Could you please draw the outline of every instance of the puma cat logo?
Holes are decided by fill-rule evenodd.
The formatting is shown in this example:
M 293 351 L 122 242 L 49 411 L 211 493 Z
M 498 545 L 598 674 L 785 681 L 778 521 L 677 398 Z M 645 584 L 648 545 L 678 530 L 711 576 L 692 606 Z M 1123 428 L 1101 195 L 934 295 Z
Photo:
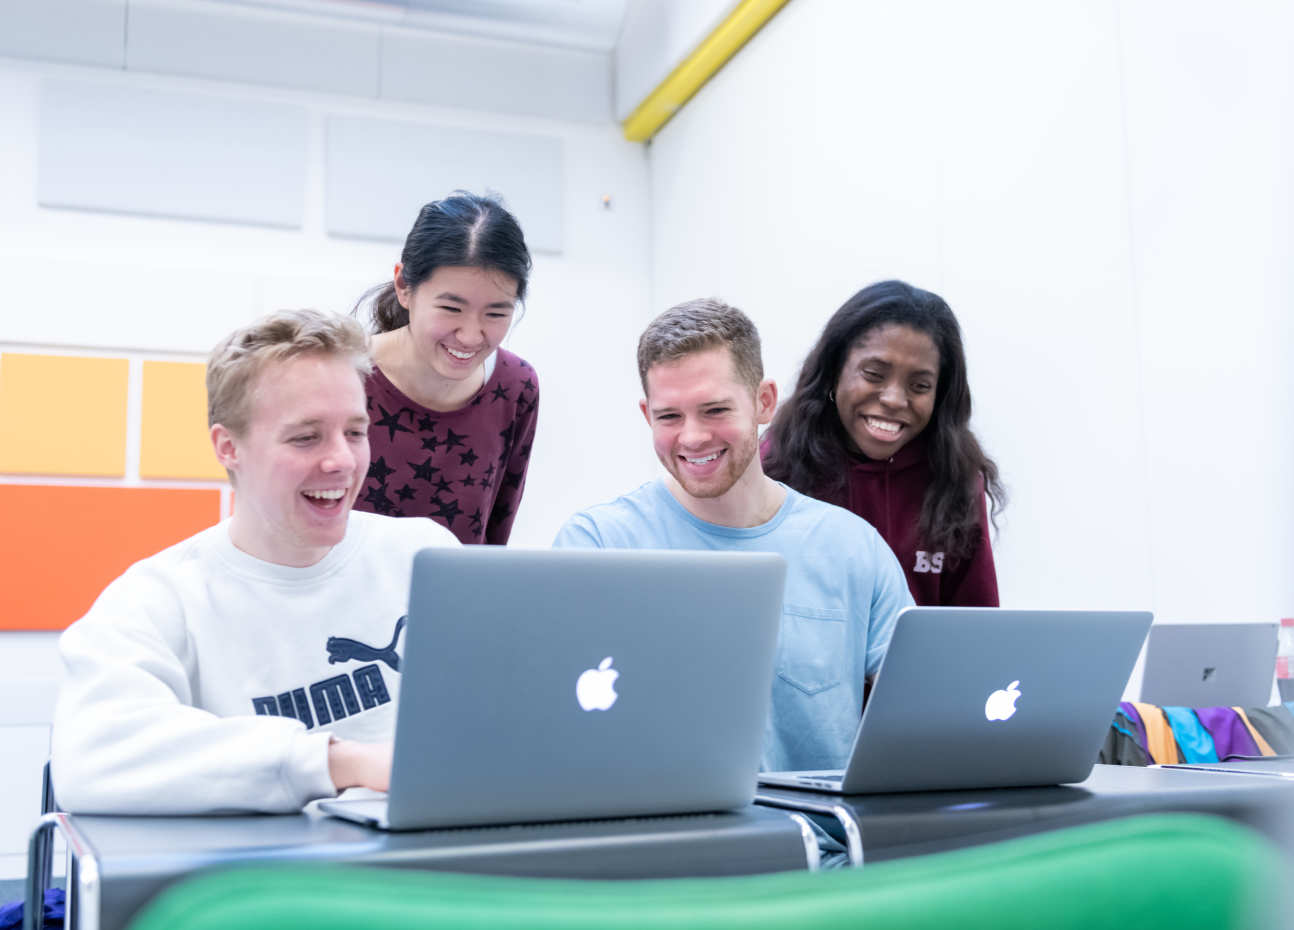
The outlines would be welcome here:
M 407 619 L 407 615 L 398 618 L 392 640 L 385 648 L 374 647 L 350 638 L 335 636 L 329 637 L 326 644 L 330 664 L 355 660 L 364 662 L 381 661 L 385 663 L 394 671 L 399 672 L 400 658 L 395 648 Z

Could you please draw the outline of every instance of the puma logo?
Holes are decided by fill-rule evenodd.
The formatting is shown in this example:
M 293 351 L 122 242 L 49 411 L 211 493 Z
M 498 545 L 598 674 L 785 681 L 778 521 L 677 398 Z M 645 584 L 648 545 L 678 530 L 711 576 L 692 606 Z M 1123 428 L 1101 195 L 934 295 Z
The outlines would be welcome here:
M 1203 672 L 1202 681 L 1206 681 L 1213 675 L 1215 671 L 1215 667 L 1204 667 Z
M 374 647 L 350 638 L 334 636 L 327 639 L 326 646 L 330 664 L 355 660 L 364 662 L 381 661 L 385 663 L 394 671 L 400 671 L 400 658 L 395 648 L 407 619 L 407 615 L 398 619 L 391 643 L 385 648 Z

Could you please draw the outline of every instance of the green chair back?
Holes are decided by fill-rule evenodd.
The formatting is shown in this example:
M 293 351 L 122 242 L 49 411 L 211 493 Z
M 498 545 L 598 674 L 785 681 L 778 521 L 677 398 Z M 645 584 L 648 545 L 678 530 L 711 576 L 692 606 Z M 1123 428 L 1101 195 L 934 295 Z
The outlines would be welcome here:
M 1248 930 L 1275 925 L 1274 897 L 1286 874 L 1279 851 L 1256 833 L 1227 821 L 1198 815 L 1151 815 L 1053 831 L 971 848 L 831 872 L 798 872 L 736 877 L 630 881 L 531 879 L 329 865 L 241 868 L 199 876 L 166 890 L 137 917 L 130 930 L 354 930 L 358 927 L 440 930 L 508 927 L 526 930 L 739 930 L 939 928 L 998 930 L 1005 928 L 1176 928 L 1180 930 Z

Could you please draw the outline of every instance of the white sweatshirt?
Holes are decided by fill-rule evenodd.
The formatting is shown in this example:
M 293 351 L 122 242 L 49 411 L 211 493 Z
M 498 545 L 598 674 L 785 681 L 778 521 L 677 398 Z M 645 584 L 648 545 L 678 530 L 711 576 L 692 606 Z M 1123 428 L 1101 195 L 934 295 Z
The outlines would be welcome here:
M 353 511 L 345 538 L 317 564 L 303 569 L 272 564 L 243 553 L 231 544 L 227 520 L 134 565 L 105 589 L 87 614 L 66 630 L 59 643 L 67 674 L 56 705 L 52 742 L 52 772 L 57 800 L 64 809 L 80 813 L 184 814 L 235 811 L 291 812 L 315 798 L 335 796 L 327 765 L 329 734 L 368 742 L 392 739 L 400 678 L 396 646 L 401 643 L 414 553 L 425 547 L 459 545 L 450 531 L 426 518 L 397 519 Z

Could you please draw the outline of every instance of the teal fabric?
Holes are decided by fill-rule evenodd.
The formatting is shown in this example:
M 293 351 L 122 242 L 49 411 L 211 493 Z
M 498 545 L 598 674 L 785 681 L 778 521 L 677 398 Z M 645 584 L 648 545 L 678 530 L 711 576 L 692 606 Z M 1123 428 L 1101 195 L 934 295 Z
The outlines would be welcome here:
M 1162 706 L 1162 710 L 1173 732 L 1176 741 L 1186 763 L 1219 762 L 1212 736 L 1203 726 L 1192 708 L 1177 706 Z

